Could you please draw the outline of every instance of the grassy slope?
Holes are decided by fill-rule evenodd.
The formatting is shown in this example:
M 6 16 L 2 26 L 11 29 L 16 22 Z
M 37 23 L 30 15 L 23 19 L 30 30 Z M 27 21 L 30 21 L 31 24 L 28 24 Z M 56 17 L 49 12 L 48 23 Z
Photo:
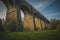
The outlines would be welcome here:
M 0 32 L 0 40 L 59 40 L 60 38 L 60 32 L 52 31 L 38 31 L 40 32 L 34 31 L 36 32 Z

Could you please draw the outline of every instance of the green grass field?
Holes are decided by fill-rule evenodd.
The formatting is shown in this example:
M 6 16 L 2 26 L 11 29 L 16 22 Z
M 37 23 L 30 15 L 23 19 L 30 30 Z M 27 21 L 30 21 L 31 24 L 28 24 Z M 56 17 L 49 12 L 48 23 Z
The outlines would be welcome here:
M 48 30 L 46 31 L 47 30 L 43 31 L 39 31 L 29 32 L 0 32 L 0 40 L 60 40 L 60 32 Z

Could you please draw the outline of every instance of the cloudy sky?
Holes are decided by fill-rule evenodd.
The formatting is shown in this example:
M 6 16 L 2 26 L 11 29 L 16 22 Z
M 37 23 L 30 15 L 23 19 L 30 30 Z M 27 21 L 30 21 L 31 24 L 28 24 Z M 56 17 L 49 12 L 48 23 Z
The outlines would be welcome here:
M 53 18 L 60 19 L 60 0 L 25 0 L 30 4 L 37 10 L 42 14 L 48 19 L 50 20 L 51 19 L 55 19 Z M 1 0 L 0 1 L 0 18 L 5 18 L 6 14 L 6 9 L 5 5 L 1 2 Z M 22 14 L 22 16 L 23 16 L 23 15 Z

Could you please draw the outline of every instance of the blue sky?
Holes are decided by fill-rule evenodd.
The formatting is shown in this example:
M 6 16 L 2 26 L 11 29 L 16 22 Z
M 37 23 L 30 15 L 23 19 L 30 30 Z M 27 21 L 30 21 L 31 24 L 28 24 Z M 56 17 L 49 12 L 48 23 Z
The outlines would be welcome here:
M 35 8 L 48 19 L 50 20 L 51 19 L 55 19 L 53 18 L 60 19 L 60 0 L 25 0 L 27 1 Z
M 30 4 L 37 10 L 42 14 L 48 19 L 50 20 L 51 19 L 55 19 L 53 18 L 60 19 L 60 0 L 25 0 Z M 1 1 L 1 0 L 0 1 L 0 18 L 5 18 L 6 14 L 6 8 L 2 2 Z M 23 15 L 22 14 L 22 16 L 23 16 Z

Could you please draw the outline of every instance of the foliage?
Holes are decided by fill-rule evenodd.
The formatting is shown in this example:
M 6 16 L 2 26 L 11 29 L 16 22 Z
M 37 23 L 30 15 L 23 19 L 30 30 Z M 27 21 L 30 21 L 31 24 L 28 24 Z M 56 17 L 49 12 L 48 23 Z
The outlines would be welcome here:
M 0 18 L 0 32 L 3 31 L 2 20 Z
M 52 29 L 58 29 L 56 30 L 60 31 L 60 20 L 52 19 L 51 21 L 51 25 Z

